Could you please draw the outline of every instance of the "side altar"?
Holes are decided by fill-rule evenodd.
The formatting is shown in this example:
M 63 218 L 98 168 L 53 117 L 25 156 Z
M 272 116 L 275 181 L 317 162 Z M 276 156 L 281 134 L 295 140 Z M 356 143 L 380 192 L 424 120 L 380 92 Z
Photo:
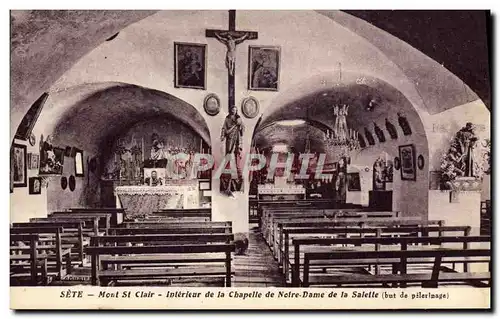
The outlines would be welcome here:
M 166 180 L 165 185 L 153 186 L 117 186 L 113 189 L 116 200 L 116 207 L 121 208 L 125 208 L 125 212 L 127 217 L 148 215 L 155 211 L 163 209 L 188 209 L 200 207 L 199 196 L 199 191 L 198 180 Z

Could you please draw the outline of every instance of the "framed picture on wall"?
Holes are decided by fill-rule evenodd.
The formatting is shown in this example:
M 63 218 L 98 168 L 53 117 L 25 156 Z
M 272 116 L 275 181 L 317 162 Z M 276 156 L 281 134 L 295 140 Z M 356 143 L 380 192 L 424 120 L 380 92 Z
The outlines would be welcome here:
M 348 191 L 361 191 L 360 178 L 360 177 L 359 173 L 347 173 L 347 181 Z
M 12 187 L 27 187 L 27 147 L 28 146 L 14 143 L 11 149 L 12 173 Z
M 416 168 L 415 147 L 412 143 L 408 145 L 399 146 L 399 156 L 401 163 L 401 180 L 407 180 L 416 181 Z
M 63 171 L 64 159 L 65 150 L 61 148 L 54 147 L 53 148 L 51 144 L 45 143 L 42 149 L 40 157 L 40 161 L 39 174 L 62 175 Z
M 83 177 L 84 175 L 84 170 L 83 151 L 81 150 L 76 150 L 74 160 L 75 158 L 75 176 L 78 177 Z
M 278 91 L 279 86 L 280 60 L 280 47 L 274 46 L 249 46 L 249 59 L 248 86 L 249 90 Z
M 174 78 L 176 88 L 206 89 L 206 44 L 183 43 L 175 42 L 174 45 L 174 71 L 175 75 Z
M 29 194 L 31 194 L 36 195 L 41 194 L 42 181 L 40 177 L 30 177 L 29 180 Z

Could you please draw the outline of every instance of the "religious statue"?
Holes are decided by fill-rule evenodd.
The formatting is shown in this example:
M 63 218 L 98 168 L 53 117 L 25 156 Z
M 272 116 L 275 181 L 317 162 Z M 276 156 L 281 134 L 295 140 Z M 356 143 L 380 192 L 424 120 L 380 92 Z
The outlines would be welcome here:
M 441 164 L 441 171 L 442 185 L 445 188 L 450 188 L 449 183 L 458 177 L 478 177 L 479 174 L 475 168 L 474 155 L 474 149 L 478 140 L 475 134 L 473 124 L 469 122 L 457 132 L 451 143 L 449 150 L 443 157 Z
M 238 180 L 231 179 L 227 181 L 221 177 L 221 189 L 231 195 L 233 191 L 241 191 L 242 184 L 242 175 L 239 163 L 241 158 L 242 144 L 242 137 L 244 130 L 244 126 L 241 117 L 237 113 L 237 108 L 233 105 L 230 110 L 230 114 L 226 116 L 221 132 L 221 141 L 225 142 L 225 155 L 231 154 L 235 156 L 238 173 Z
M 365 127 L 365 136 L 370 146 L 371 145 L 375 145 L 375 141 L 373 137 L 373 136 L 369 130 Z
M 342 141 L 347 140 L 348 136 L 347 135 L 348 129 L 346 119 L 347 113 L 348 115 L 348 110 L 349 106 L 345 104 L 341 105 L 343 106 L 339 106 L 335 105 L 334 108 L 335 121 L 334 126 L 335 136 Z
M 162 141 L 161 141 L 156 133 L 152 133 L 152 146 L 150 155 L 150 159 L 153 160 L 159 160 L 164 159 L 166 158 L 164 149 L 164 145 Z
M 385 124 L 386 128 L 389 133 L 390 137 L 393 139 L 397 139 L 398 137 L 397 131 L 394 125 L 386 118 L 385 120 Z
M 373 190 L 385 190 L 386 186 L 385 183 L 386 179 L 385 175 L 386 171 L 386 164 L 385 160 L 381 157 L 379 157 L 375 162 L 373 166 Z
M 236 55 L 236 45 L 241 43 L 248 37 L 248 33 L 244 33 L 244 35 L 235 39 L 230 32 L 216 32 L 215 37 L 221 42 L 226 45 L 227 49 L 226 56 L 226 66 L 228 69 L 230 75 L 233 76 L 234 74 Z
M 398 117 L 398 122 L 402 130 L 404 135 L 407 136 L 412 134 L 412 131 L 409 123 L 407 119 L 403 114 L 399 113 L 397 113 Z
M 380 142 L 382 143 L 386 141 L 385 135 L 382 129 L 374 122 L 374 130 Z

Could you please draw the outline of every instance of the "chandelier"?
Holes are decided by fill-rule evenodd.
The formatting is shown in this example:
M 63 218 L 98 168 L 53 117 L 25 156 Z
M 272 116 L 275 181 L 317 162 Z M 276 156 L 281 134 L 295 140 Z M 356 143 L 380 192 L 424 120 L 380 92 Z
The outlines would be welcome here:
M 340 148 L 342 153 L 348 155 L 350 151 L 356 150 L 360 148 L 359 137 L 359 133 L 353 130 L 348 128 L 346 120 L 346 116 L 348 115 L 348 110 L 349 106 L 345 104 L 341 105 L 335 105 L 333 108 L 335 119 L 333 130 L 328 129 L 324 134 L 324 139 L 327 144 L 332 147 Z

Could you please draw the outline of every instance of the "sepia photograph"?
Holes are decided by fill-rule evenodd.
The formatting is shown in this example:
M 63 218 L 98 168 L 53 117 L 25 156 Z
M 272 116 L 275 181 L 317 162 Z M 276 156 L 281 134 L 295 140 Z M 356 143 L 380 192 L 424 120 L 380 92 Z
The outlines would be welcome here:
M 223 310 L 492 310 L 492 258 L 492 143 L 491 40 L 492 11 L 483 10 L 248 10 L 225 8 L 217 10 L 10 10 L 10 141 L 9 275 L 10 309 Z

